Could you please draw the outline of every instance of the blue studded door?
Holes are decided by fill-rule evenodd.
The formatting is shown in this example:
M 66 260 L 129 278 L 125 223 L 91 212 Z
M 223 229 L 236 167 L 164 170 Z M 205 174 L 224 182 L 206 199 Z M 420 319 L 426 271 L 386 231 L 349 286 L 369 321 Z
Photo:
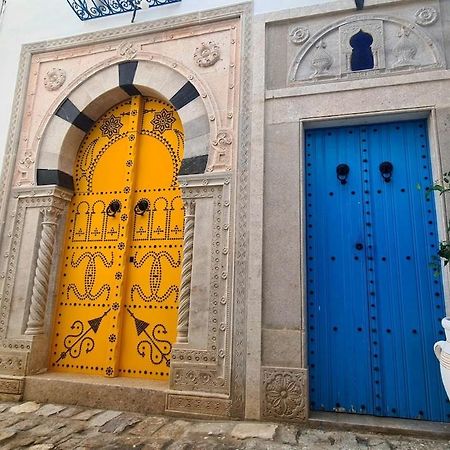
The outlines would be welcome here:
M 432 184 L 426 120 L 310 130 L 306 132 L 306 173 L 308 341 L 308 354 L 310 374 L 310 409 L 440 421 L 449 421 L 450 409 L 440 380 L 439 369 L 432 350 L 433 344 L 442 334 L 440 320 L 445 315 L 442 282 L 429 266 L 437 252 L 438 240 L 434 199 L 425 195 L 426 187 Z

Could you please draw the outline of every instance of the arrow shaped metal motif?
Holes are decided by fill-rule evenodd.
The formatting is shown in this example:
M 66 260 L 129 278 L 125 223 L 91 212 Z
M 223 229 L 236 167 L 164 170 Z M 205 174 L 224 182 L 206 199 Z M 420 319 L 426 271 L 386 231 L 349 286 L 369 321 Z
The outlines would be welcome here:
M 143 333 L 149 340 L 144 339 L 138 343 L 137 348 L 138 353 L 143 357 L 145 357 L 145 353 L 144 348 L 146 344 L 149 346 L 150 354 L 150 358 L 153 364 L 160 364 L 163 359 L 168 367 L 170 365 L 170 360 L 167 355 L 171 353 L 172 346 L 170 342 L 156 338 L 155 334 L 156 328 L 162 328 L 162 333 L 166 334 L 168 332 L 163 325 L 159 324 L 155 325 L 150 335 L 147 330 L 150 325 L 149 323 L 137 318 L 128 307 L 127 311 L 134 320 L 137 334 L 139 336 Z M 155 360 L 154 350 L 158 351 L 159 357 Z M 165 348 L 161 348 L 159 344 L 162 344 Z
M 66 350 L 61 353 L 60 356 L 56 362 L 57 363 L 66 358 L 68 353 L 73 358 L 77 358 L 82 354 L 83 343 L 87 354 L 95 348 L 95 343 L 92 338 L 87 336 L 90 331 L 97 333 L 103 319 L 110 311 L 110 307 L 103 315 L 88 321 L 89 327 L 84 331 L 84 324 L 80 321 L 75 321 L 70 328 L 73 330 L 77 330 L 78 334 L 70 334 L 64 338 L 64 345 Z

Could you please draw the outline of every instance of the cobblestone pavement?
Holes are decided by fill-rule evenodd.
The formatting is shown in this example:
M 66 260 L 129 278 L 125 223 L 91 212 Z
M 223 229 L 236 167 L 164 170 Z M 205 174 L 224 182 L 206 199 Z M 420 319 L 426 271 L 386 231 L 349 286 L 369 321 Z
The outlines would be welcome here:
M 5 450 L 30 449 L 37 450 L 58 449 L 79 450 L 86 449 L 125 450 L 130 449 L 153 450 L 242 450 L 246 449 L 263 450 L 288 450 L 293 449 L 316 450 L 358 450 L 362 449 L 381 450 L 439 450 L 450 449 L 449 441 L 423 439 L 401 436 L 339 431 L 326 431 L 309 428 L 305 425 L 293 425 L 251 422 L 220 422 L 193 420 L 184 420 L 162 416 L 147 416 L 127 412 L 93 409 L 75 406 L 46 404 L 42 405 L 32 402 L 24 403 L 0 403 L 0 448 Z

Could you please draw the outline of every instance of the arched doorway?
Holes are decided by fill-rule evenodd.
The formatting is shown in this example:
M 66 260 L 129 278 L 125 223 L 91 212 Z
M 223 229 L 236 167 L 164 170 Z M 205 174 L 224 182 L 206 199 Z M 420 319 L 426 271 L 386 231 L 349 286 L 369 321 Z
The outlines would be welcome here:
M 180 119 L 173 105 L 155 98 L 134 96 L 113 107 L 94 124 L 83 140 L 75 162 L 74 175 L 75 190 L 68 214 L 50 360 L 50 370 L 110 376 L 144 377 L 161 380 L 168 377 L 172 344 L 175 340 L 183 239 L 183 204 L 177 178 L 183 156 L 184 135 Z

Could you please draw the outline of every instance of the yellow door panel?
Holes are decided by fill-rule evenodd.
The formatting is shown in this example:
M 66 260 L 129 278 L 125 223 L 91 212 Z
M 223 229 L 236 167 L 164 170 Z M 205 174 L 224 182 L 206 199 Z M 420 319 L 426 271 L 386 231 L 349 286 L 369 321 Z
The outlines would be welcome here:
M 183 132 L 179 117 L 171 105 L 158 99 L 134 97 L 116 106 L 101 117 L 86 136 L 77 155 L 74 174 L 75 195 L 70 206 L 56 313 L 50 365 L 52 370 L 112 376 L 146 377 L 160 380 L 168 378 L 172 345 L 175 341 L 182 252 L 184 211 L 177 179 L 183 152 Z

